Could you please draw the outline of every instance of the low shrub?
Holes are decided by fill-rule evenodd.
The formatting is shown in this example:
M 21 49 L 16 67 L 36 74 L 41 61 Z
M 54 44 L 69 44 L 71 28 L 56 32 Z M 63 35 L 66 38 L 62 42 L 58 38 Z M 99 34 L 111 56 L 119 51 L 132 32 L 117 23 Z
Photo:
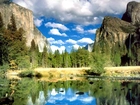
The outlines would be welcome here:
M 20 73 L 19 74 L 20 77 L 32 77 L 30 78 L 34 77 L 38 77 L 39 78 L 43 76 L 39 73 L 37 72 L 35 72 L 32 70 L 26 70 Z

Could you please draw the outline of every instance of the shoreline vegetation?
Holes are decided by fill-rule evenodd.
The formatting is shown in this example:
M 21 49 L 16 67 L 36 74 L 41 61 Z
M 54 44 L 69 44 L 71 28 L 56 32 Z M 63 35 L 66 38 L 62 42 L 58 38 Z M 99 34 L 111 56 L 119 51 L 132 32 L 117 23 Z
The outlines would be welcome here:
M 8 70 L 6 73 L 6 77 L 10 79 L 14 78 L 17 79 L 21 79 L 23 77 L 39 77 L 37 78 L 43 77 L 49 80 L 51 78 L 60 78 L 58 79 L 62 78 L 67 80 L 69 77 L 69 79 L 73 79 L 73 77 L 86 77 L 88 76 L 93 77 L 98 75 L 89 75 L 88 72 L 89 72 L 91 68 L 89 67 L 83 67 L 81 68 L 36 68 L 33 70 L 17 70 L 11 71 L 13 70 Z M 116 77 L 121 79 L 126 77 L 127 78 L 135 78 L 140 79 L 140 66 L 123 66 L 119 67 L 105 67 L 104 69 L 105 71 L 106 72 L 97 77 L 109 77 L 113 78 L 112 77 L 116 78 Z

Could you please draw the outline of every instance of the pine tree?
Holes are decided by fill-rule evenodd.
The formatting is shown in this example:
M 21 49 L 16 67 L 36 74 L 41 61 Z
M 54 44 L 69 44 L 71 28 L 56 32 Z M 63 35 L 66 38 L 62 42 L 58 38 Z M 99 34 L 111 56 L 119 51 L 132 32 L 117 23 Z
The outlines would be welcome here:
M 0 65 L 3 65 L 3 61 L 4 49 L 3 50 L 4 46 L 4 42 L 3 31 L 4 22 L 3 24 L 3 19 L 1 15 L 1 11 L 0 13 Z
M 73 47 L 72 50 L 70 54 L 71 62 L 71 67 L 77 67 L 77 62 L 76 55 L 76 51 Z
M 19 68 L 28 68 L 30 65 L 30 61 L 29 56 L 28 49 L 26 45 L 26 40 L 24 36 L 24 31 L 21 27 L 20 29 L 16 31 L 15 36 L 15 43 L 13 45 L 15 52 L 14 50 L 16 57 L 15 59 L 17 63 Z
M 65 52 L 61 54 L 63 59 L 62 63 L 62 67 L 71 67 L 71 60 L 70 55 L 65 49 Z
M 53 56 L 52 52 L 49 52 L 48 55 L 48 67 L 52 68 L 53 66 L 54 68 L 53 61 Z
M 0 27 L 1 29 L 4 25 L 2 15 L 0 11 Z
M 33 68 L 38 66 L 38 59 L 37 52 L 36 51 L 38 50 L 36 50 L 38 46 L 35 45 L 35 43 L 34 38 L 31 42 L 30 55 L 30 59 L 31 67 L 33 67 Z
M 42 53 L 42 66 L 46 68 L 48 65 L 47 66 L 48 60 L 48 56 L 47 47 L 45 45 Z
M 8 25 L 8 30 L 12 30 L 10 31 L 15 32 L 17 30 L 15 18 L 13 14 L 12 15 L 10 19 L 10 23 Z
M 57 68 L 62 66 L 62 58 L 60 54 L 59 50 L 56 50 L 54 53 L 54 60 L 53 58 L 54 67 L 58 67 Z

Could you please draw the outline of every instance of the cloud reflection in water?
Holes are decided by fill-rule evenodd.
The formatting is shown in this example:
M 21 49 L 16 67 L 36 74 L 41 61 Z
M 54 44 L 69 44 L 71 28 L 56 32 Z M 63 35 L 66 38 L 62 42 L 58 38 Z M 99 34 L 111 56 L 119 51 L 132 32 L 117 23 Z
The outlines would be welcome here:
M 76 94 L 76 91 L 74 91 L 70 88 L 66 89 L 68 90 L 62 89 L 58 91 L 54 90 L 56 89 L 51 89 L 53 90 L 49 92 L 49 96 L 48 100 L 45 105 L 81 105 L 79 104 L 84 105 L 96 105 L 96 101 L 94 97 L 89 96 L 88 93 L 85 93 L 81 95 Z

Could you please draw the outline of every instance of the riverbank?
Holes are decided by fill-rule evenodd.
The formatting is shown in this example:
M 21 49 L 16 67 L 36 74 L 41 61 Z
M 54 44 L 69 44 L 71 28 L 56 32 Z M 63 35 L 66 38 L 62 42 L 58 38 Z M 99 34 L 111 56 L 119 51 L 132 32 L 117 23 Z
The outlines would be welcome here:
M 58 77 L 66 75 L 68 76 L 72 75 L 70 76 L 74 75 L 72 76 L 77 76 L 86 75 L 86 73 L 87 75 L 86 70 L 90 70 L 92 68 L 88 67 L 84 67 L 80 68 L 37 68 L 33 70 L 36 72 L 41 73 L 42 76 L 54 76 L 55 77 L 60 76 Z
M 45 80 L 49 80 L 50 78 L 52 79 L 53 77 L 54 81 L 57 79 L 65 80 L 72 79 L 78 79 L 80 78 L 76 78 L 74 77 L 87 75 L 86 70 L 90 70 L 92 68 L 88 67 L 83 67 L 81 68 L 35 68 L 35 69 L 30 71 L 27 73 L 27 70 L 18 70 L 12 71 L 14 70 L 8 70 L 6 74 L 6 77 L 9 79 L 15 78 L 16 79 L 21 79 L 19 76 L 19 74 L 23 73 L 21 74 L 24 75 L 23 77 L 27 75 L 31 75 L 29 74 L 28 73 L 30 73 L 32 72 L 33 75 L 38 74 L 42 77 L 41 79 Z
M 35 73 L 38 73 L 43 77 L 47 78 L 49 80 L 51 78 L 56 78 L 54 79 L 58 78 L 71 79 L 73 79 L 73 77 L 80 76 L 85 76 L 89 74 L 87 74 L 87 70 L 88 70 L 92 69 L 89 67 L 85 67 L 81 68 L 36 68 L 33 70 L 31 70 Z M 124 66 L 122 67 L 105 67 L 104 70 L 105 68 L 105 72 L 106 73 L 102 74 L 102 76 L 115 77 L 140 77 L 140 66 Z M 19 77 L 17 75 L 22 72 L 24 72 L 24 70 L 22 71 L 23 70 L 19 70 L 13 71 L 11 70 L 7 72 L 6 75 L 7 77 L 11 79 L 11 78 L 15 78 L 18 79 Z
M 109 76 L 122 77 L 140 77 L 140 66 L 123 66 L 119 67 L 107 67 L 103 68 L 105 69 L 105 74 L 103 74 Z

